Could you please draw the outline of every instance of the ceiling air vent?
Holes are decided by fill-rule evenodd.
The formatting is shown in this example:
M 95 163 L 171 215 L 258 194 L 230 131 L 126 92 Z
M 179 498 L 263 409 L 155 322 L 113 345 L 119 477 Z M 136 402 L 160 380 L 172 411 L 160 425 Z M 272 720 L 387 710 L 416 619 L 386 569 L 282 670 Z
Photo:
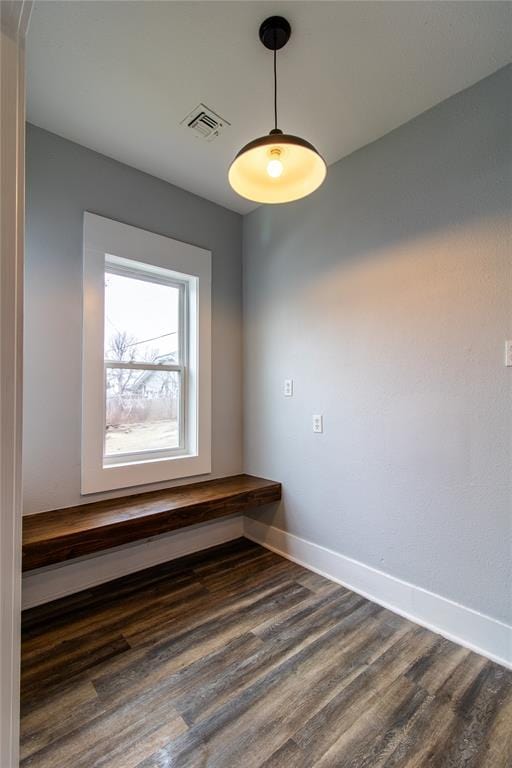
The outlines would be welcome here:
M 180 124 L 192 130 L 196 138 L 200 138 L 209 142 L 217 138 L 225 127 L 231 124 L 205 105 L 201 103 L 184 118 Z

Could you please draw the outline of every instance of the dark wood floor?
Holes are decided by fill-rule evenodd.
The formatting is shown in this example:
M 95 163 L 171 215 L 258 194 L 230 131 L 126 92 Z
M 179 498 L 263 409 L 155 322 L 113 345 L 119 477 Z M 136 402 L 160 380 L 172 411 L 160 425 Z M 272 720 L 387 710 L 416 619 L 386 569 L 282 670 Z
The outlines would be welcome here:
M 22 766 L 42 768 L 253 768 L 418 768 L 512 768 L 512 673 L 401 618 L 343 588 L 309 572 L 243 539 L 103 586 L 25 613 L 22 673 Z

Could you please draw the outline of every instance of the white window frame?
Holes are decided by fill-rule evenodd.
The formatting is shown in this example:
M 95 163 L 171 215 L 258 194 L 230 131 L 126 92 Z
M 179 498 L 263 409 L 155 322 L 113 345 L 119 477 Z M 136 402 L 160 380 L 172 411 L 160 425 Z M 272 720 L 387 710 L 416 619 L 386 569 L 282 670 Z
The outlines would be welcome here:
M 189 327 L 189 315 L 191 283 L 196 279 L 168 269 L 164 270 L 139 262 L 133 262 L 107 253 L 105 260 L 105 274 L 113 274 L 173 287 L 178 289 L 180 294 L 179 303 L 178 338 L 179 363 L 165 363 L 125 362 L 104 359 L 105 375 L 108 368 L 117 369 L 149 371 L 147 370 L 176 372 L 180 374 L 179 433 L 179 446 L 175 448 L 135 451 L 129 453 L 106 456 L 104 451 L 103 463 L 110 466 L 126 462 L 136 463 L 144 460 L 162 458 L 187 454 L 189 439 L 187 424 L 188 420 L 187 407 L 188 391 Z
M 86 212 L 84 216 L 84 259 L 82 409 L 82 470 L 81 493 L 86 494 L 183 478 L 211 472 L 211 252 L 197 247 Z M 154 365 L 159 370 L 181 369 L 184 393 L 180 423 L 183 433 L 180 437 L 180 448 L 166 451 L 142 451 L 139 458 L 136 454 L 104 457 L 105 409 L 104 308 L 106 271 L 176 285 L 183 291 L 181 311 L 186 313 L 189 322 L 183 322 L 186 316 L 180 317 L 181 347 L 185 356 L 178 365 Z M 115 363 L 120 367 L 153 368 L 151 364 Z

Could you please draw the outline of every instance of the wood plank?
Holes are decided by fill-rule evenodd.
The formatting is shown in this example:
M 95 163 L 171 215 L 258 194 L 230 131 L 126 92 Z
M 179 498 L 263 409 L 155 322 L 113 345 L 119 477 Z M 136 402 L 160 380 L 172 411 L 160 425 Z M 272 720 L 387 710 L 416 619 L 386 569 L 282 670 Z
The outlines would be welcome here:
M 241 768 L 484 768 L 511 768 L 512 672 L 452 643 L 331 582 L 318 577 L 244 539 L 129 576 L 44 607 L 30 610 L 23 619 L 25 637 L 22 667 L 22 768 Z
M 26 516 L 23 521 L 23 570 L 27 571 L 107 549 L 119 545 L 168 532 L 192 525 L 239 513 L 246 509 L 281 500 L 281 483 L 247 475 L 238 475 L 159 491 L 150 492 Z

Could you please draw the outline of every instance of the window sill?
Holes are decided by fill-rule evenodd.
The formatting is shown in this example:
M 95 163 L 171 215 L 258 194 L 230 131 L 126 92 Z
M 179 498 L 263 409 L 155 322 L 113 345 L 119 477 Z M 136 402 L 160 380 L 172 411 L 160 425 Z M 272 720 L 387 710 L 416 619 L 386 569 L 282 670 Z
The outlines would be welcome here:
M 105 491 L 132 487 L 154 483 L 170 481 L 207 474 L 211 472 L 210 446 L 206 446 L 201 455 L 187 454 L 143 461 L 90 466 L 85 463 L 83 467 L 81 492 L 83 495 Z

